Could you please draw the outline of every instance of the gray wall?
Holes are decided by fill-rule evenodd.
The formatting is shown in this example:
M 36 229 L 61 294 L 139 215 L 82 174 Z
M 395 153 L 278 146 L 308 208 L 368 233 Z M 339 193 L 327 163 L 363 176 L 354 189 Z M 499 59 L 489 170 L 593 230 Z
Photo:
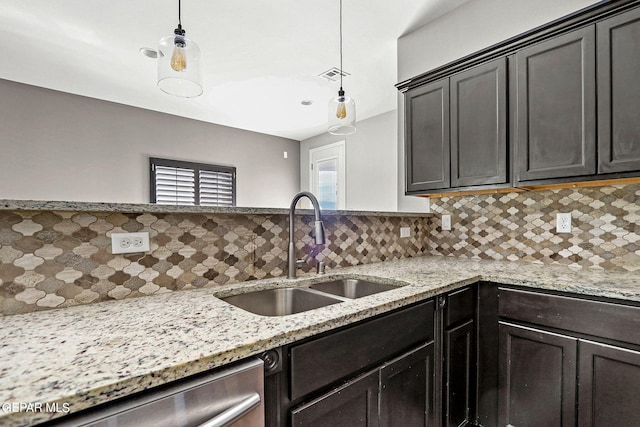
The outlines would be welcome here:
M 143 203 L 149 203 L 148 156 L 236 166 L 237 170 L 237 206 L 288 207 L 292 196 L 299 191 L 299 141 L 227 127 L 99 100 L 12 82 L 0 79 L 0 199 L 19 199 Z M 288 154 L 287 160 L 283 155 L 286 150 Z
M 309 150 L 318 147 L 339 141 L 345 140 L 346 154 L 346 209 L 353 210 L 397 211 L 398 190 L 397 181 L 397 111 L 391 111 L 368 119 L 357 122 L 357 132 L 351 135 L 343 136 L 338 136 L 325 133 L 302 141 L 300 148 L 300 162 L 301 188 L 309 190 Z M 422 212 L 428 211 L 428 200 L 423 199 L 413 206 L 413 211 Z
M 597 0 L 472 0 L 429 23 L 398 39 L 398 81 L 402 81 L 430 70 L 561 17 L 597 2 Z M 402 197 L 404 193 L 404 125 L 401 119 L 398 125 L 398 152 L 399 196 L 398 209 L 404 210 L 409 199 Z M 399 117 L 404 117 L 403 95 L 399 93 L 398 100 Z

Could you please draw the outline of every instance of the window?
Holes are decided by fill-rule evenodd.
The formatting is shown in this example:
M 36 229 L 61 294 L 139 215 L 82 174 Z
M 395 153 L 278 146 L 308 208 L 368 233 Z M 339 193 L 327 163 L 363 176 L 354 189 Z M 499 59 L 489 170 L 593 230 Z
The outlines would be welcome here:
M 235 183 L 236 171 L 235 167 L 205 164 L 155 158 L 150 158 L 150 197 L 151 203 L 177 205 L 224 206 L 235 206 L 236 200 L 236 187 Z

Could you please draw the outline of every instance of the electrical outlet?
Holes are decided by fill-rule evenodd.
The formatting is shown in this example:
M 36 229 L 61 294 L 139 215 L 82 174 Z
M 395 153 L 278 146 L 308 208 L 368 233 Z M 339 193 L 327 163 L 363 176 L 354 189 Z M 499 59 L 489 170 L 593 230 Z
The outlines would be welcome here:
M 452 226 L 451 219 L 451 215 L 447 214 L 443 214 L 442 217 L 442 230 L 445 231 L 450 231 Z
M 112 254 L 148 252 L 150 250 L 149 241 L 149 232 L 137 232 L 135 233 L 111 233 L 112 245 Z
M 571 233 L 571 213 L 557 213 L 556 220 L 556 233 Z
M 400 237 L 402 238 L 406 238 L 410 237 L 410 227 L 400 227 Z

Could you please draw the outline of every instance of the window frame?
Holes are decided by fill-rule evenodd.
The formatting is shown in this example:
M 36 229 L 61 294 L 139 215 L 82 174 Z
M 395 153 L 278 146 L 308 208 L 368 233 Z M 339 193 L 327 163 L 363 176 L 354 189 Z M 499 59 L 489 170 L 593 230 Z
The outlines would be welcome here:
M 211 164 L 170 159 L 153 157 L 149 157 L 150 197 L 150 203 L 157 204 L 156 185 L 156 178 L 155 167 L 160 166 L 194 170 L 194 195 L 195 205 L 181 205 L 184 206 L 204 206 L 200 204 L 200 171 L 204 171 L 220 173 L 230 173 L 232 177 L 232 203 L 231 207 L 236 207 L 236 195 L 237 191 L 236 184 L 236 167 L 216 164 Z M 203 205 L 206 207 L 230 207 L 226 205 Z M 166 204 L 166 206 L 177 206 L 175 205 Z

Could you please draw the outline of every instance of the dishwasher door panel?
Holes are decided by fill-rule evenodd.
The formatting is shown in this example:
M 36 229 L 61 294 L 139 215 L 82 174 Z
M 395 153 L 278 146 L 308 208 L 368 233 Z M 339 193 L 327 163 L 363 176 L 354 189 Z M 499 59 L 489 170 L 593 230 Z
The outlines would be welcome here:
M 98 427 L 142 427 L 146 426 L 161 427 L 264 427 L 263 362 L 258 358 L 189 380 L 182 381 L 178 384 L 144 392 L 114 403 L 88 410 L 76 416 L 71 415 L 51 424 L 51 426 Z

